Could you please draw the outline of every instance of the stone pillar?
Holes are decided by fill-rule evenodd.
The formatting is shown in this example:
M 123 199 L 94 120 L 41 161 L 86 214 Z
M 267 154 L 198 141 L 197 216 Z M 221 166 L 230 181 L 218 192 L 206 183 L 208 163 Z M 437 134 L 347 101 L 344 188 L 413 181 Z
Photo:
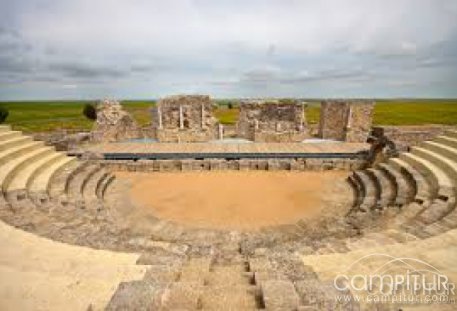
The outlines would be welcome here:
M 348 108 L 348 112 L 347 121 L 346 129 L 349 130 L 351 128 L 352 124 L 352 107 L 351 104 Z
M 184 123 L 183 114 L 183 110 L 182 105 L 179 105 L 179 127 L 180 129 L 184 129 Z
M 326 139 L 331 139 L 349 142 L 366 142 L 372 123 L 372 114 L 374 105 L 374 101 L 360 100 L 333 100 L 331 101 L 324 101 L 321 105 L 321 114 L 319 128 L 319 137 Z
M 161 129 L 162 129 L 162 112 L 160 107 L 157 108 L 158 120 L 158 128 Z
M 201 108 L 201 128 L 204 128 L 205 127 L 204 118 L 205 115 L 204 110 L 204 106 L 202 103 Z
M 223 140 L 224 136 L 224 129 L 222 124 L 219 124 L 218 127 L 219 136 L 219 140 Z

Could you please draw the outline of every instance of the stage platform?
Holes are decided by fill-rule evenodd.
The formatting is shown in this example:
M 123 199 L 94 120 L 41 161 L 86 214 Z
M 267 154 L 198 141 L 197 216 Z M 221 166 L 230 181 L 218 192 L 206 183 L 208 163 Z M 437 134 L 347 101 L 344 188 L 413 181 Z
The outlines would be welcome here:
M 93 145 L 86 148 L 85 150 L 102 155 L 106 159 L 115 160 L 136 159 L 187 159 L 192 158 L 196 159 L 211 158 L 239 159 L 250 158 L 364 158 L 371 145 L 363 143 L 326 142 L 298 143 L 159 143 L 155 142 L 151 143 L 124 142 Z M 84 150 L 72 154 L 77 155 L 83 154 Z

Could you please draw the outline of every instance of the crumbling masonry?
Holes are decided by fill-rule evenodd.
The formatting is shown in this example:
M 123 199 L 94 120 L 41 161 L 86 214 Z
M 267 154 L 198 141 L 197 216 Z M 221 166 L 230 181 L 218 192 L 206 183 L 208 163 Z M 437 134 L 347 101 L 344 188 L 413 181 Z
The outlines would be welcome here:
M 213 106 L 209 96 L 197 95 L 179 95 L 165 98 L 160 100 L 157 105 L 152 111 L 153 125 L 157 140 L 161 142 L 204 142 L 219 138 L 221 135 L 222 130 L 217 120 L 213 115 Z
M 124 110 L 119 102 L 115 100 L 102 100 L 96 105 L 97 113 L 97 118 L 95 123 L 91 132 L 91 140 L 100 143 L 120 141 L 134 138 L 138 138 L 142 136 L 141 130 L 132 116 Z
M 319 136 L 324 139 L 330 139 L 349 142 L 366 142 L 371 128 L 373 112 L 374 101 L 360 100 L 342 101 L 344 100 L 332 100 L 328 101 L 323 101 L 321 105 L 321 113 L 319 129 Z
M 240 113 L 237 125 L 237 133 L 239 137 L 251 140 L 257 142 L 300 142 L 309 137 L 305 116 L 304 105 L 295 101 L 291 102 L 271 101 L 245 101 L 240 103 Z

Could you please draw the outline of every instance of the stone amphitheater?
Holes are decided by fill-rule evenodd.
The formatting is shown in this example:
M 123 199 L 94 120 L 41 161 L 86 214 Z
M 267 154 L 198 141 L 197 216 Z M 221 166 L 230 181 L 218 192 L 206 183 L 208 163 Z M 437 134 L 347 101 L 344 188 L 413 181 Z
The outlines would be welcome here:
M 149 215 L 137 228 L 131 224 L 140 220 L 128 214 L 134 207 L 126 194 L 128 186 L 104 160 L 71 157 L 4 125 L 0 125 L 0 182 L 2 189 L 0 205 L 0 236 L 2 247 L 0 259 L 0 305 L 2 310 L 408 310 L 456 310 L 456 305 L 450 302 L 441 304 L 375 303 L 353 299 L 338 301 L 335 296 L 353 297 L 356 293 L 348 287 L 341 291 L 335 287 L 335 277 L 360 258 L 374 254 L 386 254 L 400 258 L 415 258 L 431 265 L 451 280 L 457 280 L 457 131 L 451 129 L 430 141 L 425 141 L 398 156 L 365 168 L 349 171 L 339 184 L 341 196 L 337 202 L 331 202 L 331 208 L 345 210 L 345 215 L 328 215 L 312 222 L 301 220 L 294 223 L 269 226 L 254 231 L 228 230 L 188 226 Z M 375 269 L 379 261 L 365 263 L 367 270 Z

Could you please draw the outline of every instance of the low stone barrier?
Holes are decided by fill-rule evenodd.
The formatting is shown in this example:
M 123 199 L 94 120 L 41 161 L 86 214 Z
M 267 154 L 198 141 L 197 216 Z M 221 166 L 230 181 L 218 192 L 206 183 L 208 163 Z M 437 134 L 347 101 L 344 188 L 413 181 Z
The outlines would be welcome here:
M 203 171 L 226 170 L 251 170 L 274 171 L 282 170 L 287 171 L 312 171 L 335 170 L 355 170 L 365 168 L 367 164 L 365 160 L 359 159 L 342 159 L 330 158 L 308 159 L 278 159 L 274 158 L 268 159 L 209 159 L 184 159 L 162 160 L 140 160 L 136 161 L 130 160 L 105 160 L 101 162 L 102 165 L 114 171 L 156 172 L 179 171 Z

